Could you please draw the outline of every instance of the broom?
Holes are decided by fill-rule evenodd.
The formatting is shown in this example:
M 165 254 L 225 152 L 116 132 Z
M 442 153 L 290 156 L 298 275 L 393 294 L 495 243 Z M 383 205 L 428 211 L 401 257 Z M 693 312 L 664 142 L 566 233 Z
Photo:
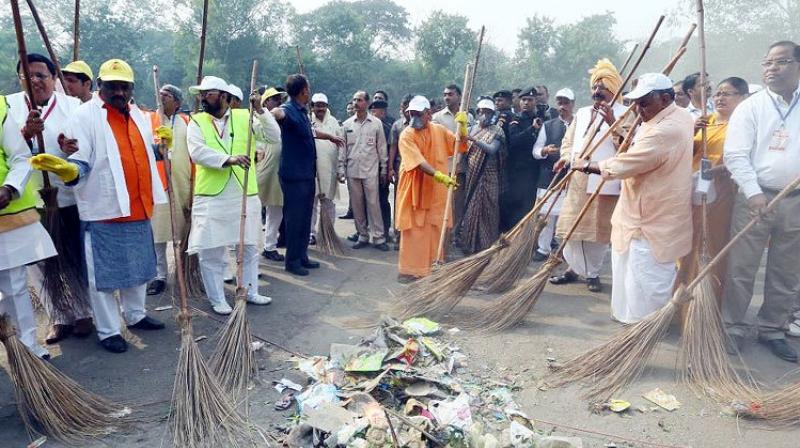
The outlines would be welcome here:
M 80 22 L 80 0 L 75 0 L 73 26 L 73 61 L 79 60 L 80 36 L 79 28 Z
M 191 229 L 191 212 L 193 201 L 195 177 L 195 170 L 193 164 L 190 175 L 190 182 L 188 208 L 184 211 L 186 224 L 184 227 L 184 232 L 180 240 L 180 254 L 183 259 L 183 263 L 188 294 L 194 297 L 205 295 L 205 291 L 199 265 L 199 259 L 197 253 L 191 254 L 187 254 L 188 248 L 189 236 Z M 208 15 L 209 9 L 209 0 L 204 0 L 201 27 L 199 57 L 196 81 L 198 85 L 202 82 L 204 58 L 206 43 Z M 198 96 L 195 100 L 194 111 L 200 111 L 200 101 Z
M 0 340 L 6 349 L 8 361 L 8 372 L 13 384 L 19 413 L 30 435 L 36 434 L 38 428 L 45 434 L 66 444 L 79 446 L 82 439 L 102 437 L 130 424 L 129 409 L 90 392 L 57 370 L 50 364 L 33 355 L 16 337 L 16 332 L 6 315 L 1 315 L 0 320 Z
M 670 301 L 659 310 L 652 313 L 636 324 L 626 327 L 609 341 L 569 361 L 555 373 L 559 385 L 584 380 L 592 380 L 592 386 L 587 396 L 606 399 L 637 378 L 642 371 L 658 342 L 662 339 L 676 312 L 682 305 L 691 301 L 701 283 L 724 258 L 733 246 L 760 221 L 761 217 L 757 215 L 738 233 L 720 251 L 698 274 L 696 278 L 687 286 L 679 286 Z M 777 194 L 767 206 L 763 214 L 771 212 L 781 200 L 800 185 L 799 176 Z M 795 409 L 794 415 L 800 418 L 800 409 L 796 405 L 799 397 L 791 391 L 777 398 L 770 396 L 768 402 L 776 409 L 790 398 Z M 720 381 L 714 376 L 716 372 L 711 372 L 711 381 Z M 700 365 L 692 364 L 692 369 L 702 369 Z M 706 360 L 692 360 L 700 363 Z M 704 333 L 698 338 L 706 337 Z
M 28 6 L 30 11 L 49 56 L 56 68 L 56 75 L 62 86 L 65 86 L 63 75 L 61 68 L 59 59 L 53 48 L 37 10 L 32 0 L 26 0 Z M 32 103 L 32 96 L 31 101 Z
M 169 199 L 170 215 L 180 308 L 178 319 L 181 330 L 181 345 L 175 377 L 169 420 L 173 438 L 173 447 L 236 446 L 238 441 L 248 437 L 247 424 L 224 394 L 221 386 L 208 367 L 194 339 L 190 312 L 188 306 L 188 296 L 178 241 L 179 233 L 176 220 L 177 211 L 173 191 L 169 150 L 162 143 L 160 147 L 164 162 L 167 181 L 167 194 Z M 157 67 L 153 67 L 156 93 L 159 89 Z
M 733 400 L 754 399 L 759 388 L 746 367 L 743 378 L 731 364 L 725 346 L 727 336 L 722 325 L 721 312 L 712 281 L 712 276 L 704 276 L 692 292 L 693 298 L 688 307 L 685 318 L 679 358 L 682 380 L 698 392 L 708 395 L 722 403 L 729 403 Z M 703 87 L 701 97 L 704 117 L 707 113 L 706 82 L 706 52 L 704 26 L 704 9 L 703 0 L 697 0 L 700 50 L 701 59 L 700 82 Z M 702 235 L 708 235 L 708 214 L 706 195 L 702 194 Z M 699 258 L 700 266 L 708 263 L 709 255 L 707 239 L 700 237 L 701 245 Z M 707 160 L 707 129 L 701 127 L 703 163 Z
M 251 168 L 250 166 L 244 173 L 240 224 L 239 229 L 239 244 L 237 258 L 237 284 L 234 310 L 220 332 L 218 345 L 210 361 L 212 369 L 220 380 L 224 388 L 230 392 L 235 398 L 246 389 L 257 373 L 257 367 L 252 349 L 252 338 L 246 314 L 246 306 L 249 286 L 257 289 L 257 285 L 246 285 L 243 276 L 245 230 L 246 226 L 248 191 L 247 187 Z M 247 153 L 248 159 L 252 158 L 251 149 L 253 134 L 253 121 L 255 109 L 251 102 L 250 107 L 247 142 Z M 256 90 L 257 60 L 253 60 L 250 88 L 252 92 Z
M 38 191 L 45 205 L 45 218 L 43 223 L 57 250 L 58 255 L 44 260 L 43 275 L 43 287 L 49 297 L 55 312 L 69 316 L 73 316 L 79 311 L 83 309 L 88 293 L 81 266 L 73 261 L 81 258 L 68 241 L 69 238 L 76 238 L 76 235 L 61 235 L 64 226 L 57 201 L 58 189 L 50 184 L 49 173 L 42 171 L 43 187 Z M 20 13 L 18 0 L 11 0 L 12 15 L 15 28 L 19 58 L 24 76 L 26 80 L 30 79 L 30 74 L 26 46 Z M 38 108 L 34 101 L 32 86 L 30 82 L 25 82 L 26 93 L 30 101 L 30 106 L 33 111 Z M 35 136 L 37 145 L 40 153 L 45 153 L 44 136 L 40 133 Z

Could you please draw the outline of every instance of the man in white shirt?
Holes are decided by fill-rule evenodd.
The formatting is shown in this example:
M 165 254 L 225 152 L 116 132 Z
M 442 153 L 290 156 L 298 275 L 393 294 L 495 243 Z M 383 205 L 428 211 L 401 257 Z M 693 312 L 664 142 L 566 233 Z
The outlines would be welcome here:
M 744 319 L 752 298 L 755 279 L 765 247 L 769 244 L 764 291 L 764 301 L 758 313 L 758 339 L 780 358 L 790 362 L 798 362 L 797 352 L 786 343 L 784 332 L 800 289 L 800 272 L 797 261 L 800 250 L 800 190 L 795 191 L 785 198 L 773 212 L 764 215 L 765 206 L 777 193 L 800 174 L 800 110 L 797 106 L 800 99 L 800 48 L 794 42 L 783 41 L 772 44 L 762 63 L 764 82 L 768 88 L 751 96 L 740 104 L 733 113 L 729 122 L 724 151 L 724 162 L 740 190 L 734 206 L 731 233 L 736 235 L 754 216 L 761 216 L 760 222 L 735 245 L 728 256 L 728 276 L 725 281 L 722 309 L 724 322 L 730 338 L 729 351 L 734 352 L 742 346 L 747 330 Z
M 685 78 L 681 84 L 682 91 L 689 98 L 689 102 L 686 108 L 695 119 L 699 118 L 703 113 L 702 98 L 703 89 L 705 89 L 705 96 L 707 100 L 707 112 L 710 114 L 713 110 L 713 104 L 711 100 L 711 95 L 712 91 L 710 82 L 706 74 L 706 82 L 705 86 L 700 84 L 700 72 L 689 75 Z

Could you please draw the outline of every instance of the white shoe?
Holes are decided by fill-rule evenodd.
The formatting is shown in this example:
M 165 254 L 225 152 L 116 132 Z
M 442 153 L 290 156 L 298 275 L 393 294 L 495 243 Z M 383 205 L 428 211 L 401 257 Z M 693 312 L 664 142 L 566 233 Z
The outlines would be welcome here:
M 789 327 L 786 333 L 789 336 L 796 337 L 800 337 L 800 320 L 795 320 L 794 322 L 790 323 Z
M 227 315 L 231 314 L 233 310 L 229 304 L 225 301 L 222 302 L 214 304 L 212 304 L 212 308 L 215 313 L 221 315 Z
M 255 294 L 251 296 L 248 296 L 247 301 L 249 303 L 257 305 L 267 305 L 271 303 L 272 302 L 272 298 L 258 294 Z

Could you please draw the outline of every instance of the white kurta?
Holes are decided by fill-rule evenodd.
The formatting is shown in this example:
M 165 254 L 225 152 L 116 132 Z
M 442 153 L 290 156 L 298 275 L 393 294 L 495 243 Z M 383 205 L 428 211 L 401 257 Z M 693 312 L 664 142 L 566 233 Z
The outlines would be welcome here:
M 602 117 L 598 112 L 593 123 L 592 118 L 593 106 L 588 106 L 579 109 L 575 115 L 575 131 L 571 154 L 571 162 L 574 164 L 580 156 L 580 154 L 584 148 L 586 138 L 591 137 L 588 133 L 592 127 L 594 122 L 603 121 Z M 591 160 L 596 162 L 613 157 L 617 152 L 612 140 L 609 138 L 602 143 L 592 155 Z M 602 187 L 600 195 L 619 195 L 620 191 L 620 181 L 616 180 L 609 180 Z M 589 174 L 586 193 L 590 194 L 594 192 L 602 179 L 599 175 Z M 623 105 L 616 103 L 612 108 L 616 119 L 624 113 L 626 109 Z M 608 124 L 603 122 L 599 127 L 598 139 L 608 128 Z M 597 141 L 596 138 L 592 144 Z
M 611 305 L 613 318 L 623 323 L 635 323 L 664 306 L 672 297 L 674 284 L 677 273 L 676 262 L 659 263 L 654 257 L 649 243 L 643 239 L 632 239 L 626 252 L 620 253 L 612 250 L 612 261 L 613 283 Z
M 338 188 L 337 171 L 339 151 L 337 145 L 327 140 L 315 139 L 317 157 L 316 160 L 318 185 L 317 184 L 318 194 L 324 194 L 327 199 L 334 200 L 338 198 Z M 311 117 L 312 127 L 323 132 L 340 137 L 343 137 L 343 130 L 334 116 L 327 110 L 324 120 L 320 121 L 313 113 Z

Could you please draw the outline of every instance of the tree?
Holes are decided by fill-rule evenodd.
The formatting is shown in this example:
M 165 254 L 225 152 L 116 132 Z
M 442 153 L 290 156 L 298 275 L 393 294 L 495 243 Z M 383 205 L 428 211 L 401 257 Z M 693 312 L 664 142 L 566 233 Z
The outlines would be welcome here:
M 450 69 L 454 58 L 460 52 L 463 60 L 463 53 L 473 53 L 476 44 L 475 33 L 468 28 L 468 20 L 466 16 L 450 14 L 437 10 L 432 13 L 429 17 L 420 24 L 416 31 L 417 39 L 415 47 L 417 59 L 421 65 L 429 70 L 431 75 L 438 77 L 443 69 Z

